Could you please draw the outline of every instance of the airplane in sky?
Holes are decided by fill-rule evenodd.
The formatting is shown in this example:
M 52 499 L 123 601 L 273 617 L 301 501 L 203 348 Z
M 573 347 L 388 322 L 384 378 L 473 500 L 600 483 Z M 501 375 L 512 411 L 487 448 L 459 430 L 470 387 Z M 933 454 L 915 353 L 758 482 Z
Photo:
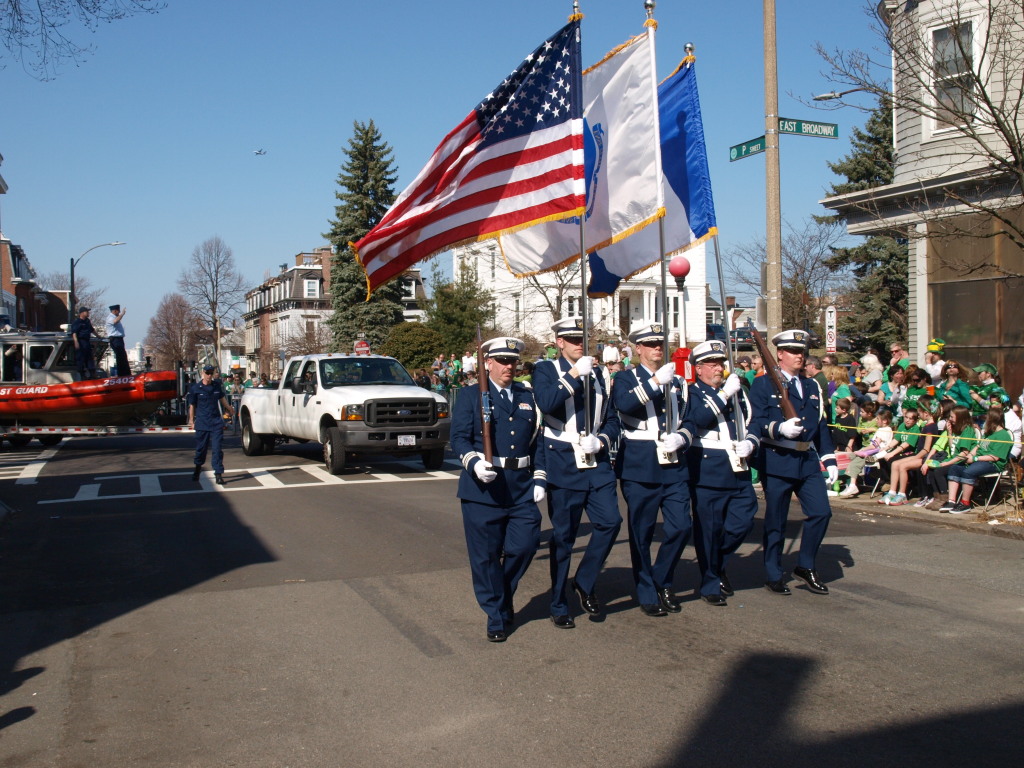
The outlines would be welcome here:
M 256 155 L 266 155 L 267 151 L 261 148 L 256 150 L 252 152 Z

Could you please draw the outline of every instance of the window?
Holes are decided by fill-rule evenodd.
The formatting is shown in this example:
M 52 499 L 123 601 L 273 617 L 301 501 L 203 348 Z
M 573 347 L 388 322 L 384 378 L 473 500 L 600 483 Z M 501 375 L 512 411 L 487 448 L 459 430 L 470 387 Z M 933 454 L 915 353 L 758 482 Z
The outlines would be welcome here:
M 973 27 L 971 21 L 963 21 L 955 25 L 932 31 L 933 72 L 937 129 L 947 128 L 962 124 L 965 116 L 973 114 L 975 106 L 971 70 L 973 62 Z
M 304 281 L 305 286 L 304 297 L 307 298 L 319 298 L 319 281 L 314 279 L 308 279 Z
M 573 296 L 567 299 L 567 317 L 575 317 L 577 313 L 576 310 L 576 300 Z

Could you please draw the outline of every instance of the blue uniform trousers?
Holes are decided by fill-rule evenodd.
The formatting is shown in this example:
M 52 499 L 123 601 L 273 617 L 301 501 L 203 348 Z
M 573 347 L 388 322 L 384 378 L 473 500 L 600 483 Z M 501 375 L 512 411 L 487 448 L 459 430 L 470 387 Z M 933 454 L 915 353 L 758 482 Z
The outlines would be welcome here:
M 672 588 L 674 571 L 691 533 L 689 485 L 684 481 L 665 483 L 650 483 L 622 479 L 622 492 L 627 504 L 630 550 L 638 600 L 641 604 L 654 605 L 660 603 L 656 591 L 661 588 Z M 651 548 L 660 507 L 662 513 L 664 537 L 652 564 Z
M 701 574 L 700 595 L 720 594 L 720 577 L 728 557 L 739 548 L 752 528 L 757 509 L 757 500 L 753 485 L 747 484 L 740 488 L 732 489 L 704 487 L 698 486 L 695 490 L 694 538 Z
M 539 545 L 540 513 L 536 504 L 531 501 L 508 507 L 503 507 L 463 500 L 461 504 L 466 539 L 475 595 L 480 606 L 488 616 L 487 631 L 503 631 L 512 621 L 513 597 L 519 582 L 533 558 Z
M 795 493 L 807 518 L 803 525 L 798 565 L 803 568 L 814 569 L 817 552 L 825 536 L 831 515 L 831 511 L 826 491 L 826 486 L 820 474 L 810 475 L 797 479 L 765 474 L 762 479 L 766 500 L 766 508 L 764 522 L 764 555 L 766 575 L 769 581 L 777 581 L 783 578 L 782 562 L 782 551 L 789 508 L 792 497 Z
M 82 380 L 95 378 L 95 364 L 91 344 L 81 344 L 81 342 L 75 352 L 76 365 L 79 371 Z
M 552 529 L 549 551 L 552 586 L 551 615 L 557 616 L 569 614 L 566 592 L 570 561 L 584 508 L 592 526 L 590 541 L 576 571 L 575 582 L 588 594 L 593 592 L 597 577 L 618 535 L 622 520 L 618 507 L 615 481 L 613 477 L 609 482 L 599 487 L 582 491 L 548 486 L 548 508 Z
M 205 463 L 208 449 L 212 449 L 212 464 L 215 474 L 224 474 L 223 453 L 223 427 L 219 425 L 211 430 L 195 429 L 196 441 L 194 460 L 195 466 L 201 466 Z

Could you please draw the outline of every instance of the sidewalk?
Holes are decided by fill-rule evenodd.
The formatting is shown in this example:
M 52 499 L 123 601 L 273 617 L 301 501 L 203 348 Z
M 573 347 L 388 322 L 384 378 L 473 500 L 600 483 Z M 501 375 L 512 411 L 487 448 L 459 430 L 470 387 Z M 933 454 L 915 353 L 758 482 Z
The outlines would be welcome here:
M 883 505 L 878 503 L 882 495 L 879 491 L 872 500 L 867 490 L 853 498 L 830 497 L 829 501 L 833 510 L 839 512 L 903 518 L 983 534 L 1015 539 L 1024 541 L 1024 525 L 1006 522 L 1007 517 L 1013 519 L 1018 513 L 1007 504 L 994 504 L 986 515 L 982 506 L 968 513 L 956 515 L 915 507 L 911 504 L 896 506 Z

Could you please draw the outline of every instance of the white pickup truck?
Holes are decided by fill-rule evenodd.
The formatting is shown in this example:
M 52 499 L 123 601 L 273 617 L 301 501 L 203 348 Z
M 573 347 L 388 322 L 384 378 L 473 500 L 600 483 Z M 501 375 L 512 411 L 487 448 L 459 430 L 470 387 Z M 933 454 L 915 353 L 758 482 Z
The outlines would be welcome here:
M 393 358 L 375 355 L 318 354 L 291 358 L 277 388 L 255 388 L 244 391 L 239 410 L 244 454 L 252 456 L 272 451 L 279 439 L 290 438 L 301 442 L 316 441 L 322 443 L 325 468 L 334 475 L 345 468 L 347 454 L 374 453 L 400 454 L 419 453 L 427 470 L 438 470 L 443 465 L 445 448 L 449 439 L 451 423 L 447 398 L 417 386 L 403 366 Z

